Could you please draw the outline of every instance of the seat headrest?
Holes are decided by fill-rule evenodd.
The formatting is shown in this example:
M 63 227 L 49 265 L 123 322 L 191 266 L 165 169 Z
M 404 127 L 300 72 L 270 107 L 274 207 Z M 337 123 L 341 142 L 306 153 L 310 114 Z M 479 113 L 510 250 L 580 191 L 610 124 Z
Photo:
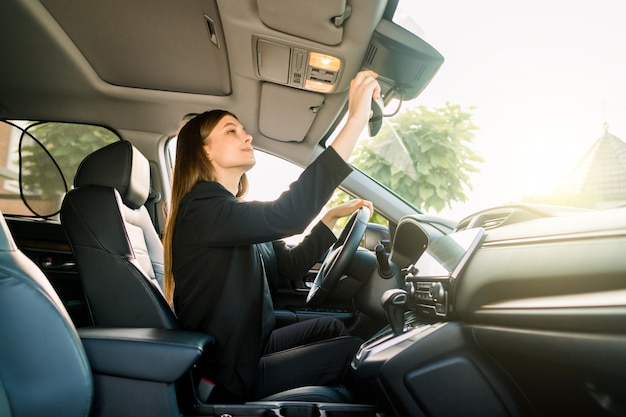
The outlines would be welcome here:
M 75 188 L 90 185 L 104 186 L 117 189 L 125 205 L 133 209 L 139 208 L 147 201 L 150 191 L 150 169 L 149 162 L 129 141 L 118 141 L 95 151 L 86 157 L 81 163 L 77 171 L 74 181 Z

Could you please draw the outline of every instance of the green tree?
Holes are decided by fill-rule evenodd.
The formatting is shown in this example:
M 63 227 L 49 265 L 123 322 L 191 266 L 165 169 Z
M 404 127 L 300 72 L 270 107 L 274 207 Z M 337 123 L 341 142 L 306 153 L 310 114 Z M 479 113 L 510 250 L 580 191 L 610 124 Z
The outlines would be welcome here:
M 470 175 L 479 171 L 477 165 L 484 160 L 469 147 L 474 136 L 473 131 L 477 130 L 471 119 L 472 114 L 458 106 L 447 103 L 442 107 L 430 110 L 423 106 L 412 108 L 404 111 L 385 123 L 377 136 L 360 141 L 351 161 L 354 166 L 376 179 L 400 195 L 419 209 L 440 211 L 455 201 L 462 202 L 467 201 L 467 191 L 471 190 Z
M 25 129 L 20 146 L 21 174 L 21 183 L 28 206 L 40 216 L 48 216 L 57 211 L 61 200 L 66 190 L 71 188 L 76 170 L 85 156 L 102 147 L 120 139 L 115 133 L 103 127 L 68 123 L 56 123 L 34 123 Z M 53 206 L 46 207 L 43 213 L 40 208 L 35 209 L 28 201 L 50 201 Z

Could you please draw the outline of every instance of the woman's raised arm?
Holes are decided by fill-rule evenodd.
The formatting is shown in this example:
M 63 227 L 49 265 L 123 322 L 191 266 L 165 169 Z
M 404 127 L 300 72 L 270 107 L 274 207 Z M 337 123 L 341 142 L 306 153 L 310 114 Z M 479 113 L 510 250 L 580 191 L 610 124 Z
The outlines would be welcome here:
M 356 144 L 358 137 L 365 127 L 371 115 L 371 105 L 372 99 L 378 99 L 380 95 L 380 86 L 377 80 L 378 74 L 372 71 L 367 70 L 358 73 L 352 81 L 350 85 L 348 118 L 345 125 L 331 145 L 334 149 L 344 160 L 348 160 Z

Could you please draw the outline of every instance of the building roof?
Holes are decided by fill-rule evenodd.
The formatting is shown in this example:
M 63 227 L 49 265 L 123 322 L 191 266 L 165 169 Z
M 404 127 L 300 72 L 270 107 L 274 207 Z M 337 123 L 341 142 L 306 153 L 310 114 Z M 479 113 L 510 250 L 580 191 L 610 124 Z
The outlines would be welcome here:
M 626 200 L 626 143 L 608 132 L 608 128 L 605 124 L 604 134 L 598 138 L 557 189 L 557 193 L 572 194 L 587 197 L 595 201 L 603 201 Z

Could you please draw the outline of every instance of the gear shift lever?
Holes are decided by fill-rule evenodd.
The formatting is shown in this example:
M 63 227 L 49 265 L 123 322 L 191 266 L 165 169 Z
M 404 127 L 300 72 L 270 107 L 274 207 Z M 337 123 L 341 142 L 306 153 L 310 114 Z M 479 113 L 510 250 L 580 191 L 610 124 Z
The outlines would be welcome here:
M 386 291 L 381 298 L 381 302 L 384 309 L 391 328 L 395 336 L 402 334 L 404 330 L 404 315 L 407 298 L 407 292 L 402 289 L 391 289 Z

